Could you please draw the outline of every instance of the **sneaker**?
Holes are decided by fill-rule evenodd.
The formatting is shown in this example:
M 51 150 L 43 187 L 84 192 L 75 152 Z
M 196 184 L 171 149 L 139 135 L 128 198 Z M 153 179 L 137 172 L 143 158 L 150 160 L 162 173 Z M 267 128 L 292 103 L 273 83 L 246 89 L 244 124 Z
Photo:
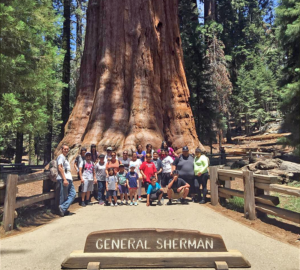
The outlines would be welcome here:
M 114 206 L 113 202 L 112 204 L 111 202 L 110 206 Z
M 125 205 L 128 205 L 128 201 L 127 202 L 126 200 Z
M 88 205 L 94 205 L 89 201 L 85 204 Z
M 121 201 L 120 205 L 122 205 L 120 206 L 124 205 L 123 201 Z
M 185 200 L 187 199 L 182 199 L 184 198 L 180 199 L 181 204 L 187 204 L 189 203 Z
M 167 204 L 168 205 L 172 205 L 172 201 L 168 201 Z
M 115 203 L 115 206 L 118 206 L 118 203 Z
M 159 202 L 158 200 L 157 204 L 158 206 L 162 206 L 163 205 L 160 200 Z
M 130 202 L 130 206 L 133 206 L 133 202 Z
M 133 204 L 136 206 L 139 204 L 136 202 Z
M 202 200 L 198 203 L 201 204 L 205 204 L 205 200 Z
M 140 197 L 137 199 L 140 201 L 143 199 Z
M 64 215 L 65 215 L 63 210 L 61 206 L 59 204 L 58 211 L 59 216 L 64 217 Z
M 86 206 L 85 202 L 81 202 L 81 206 L 84 207 Z
M 99 205 L 103 205 L 104 203 L 104 201 L 100 200 L 99 203 Z

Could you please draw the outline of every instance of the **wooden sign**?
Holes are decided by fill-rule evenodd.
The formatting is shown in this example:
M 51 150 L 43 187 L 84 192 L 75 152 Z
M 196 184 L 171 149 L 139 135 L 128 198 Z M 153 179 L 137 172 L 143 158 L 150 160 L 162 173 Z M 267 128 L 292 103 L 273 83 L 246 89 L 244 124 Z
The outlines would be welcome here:
M 74 251 L 62 264 L 62 268 L 75 269 L 100 269 L 100 263 L 102 268 L 148 268 L 159 267 L 163 268 L 168 267 L 216 267 L 217 270 L 221 264 L 223 270 L 226 264 L 230 267 L 250 267 L 250 263 L 237 251 L 228 251 L 221 236 L 212 234 L 205 234 L 198 231 L 191 230 L 171 229 L 121 229 L 119 230 L 109 230 L 94 232 L 88 235 L 85 246 L 84 251 Z

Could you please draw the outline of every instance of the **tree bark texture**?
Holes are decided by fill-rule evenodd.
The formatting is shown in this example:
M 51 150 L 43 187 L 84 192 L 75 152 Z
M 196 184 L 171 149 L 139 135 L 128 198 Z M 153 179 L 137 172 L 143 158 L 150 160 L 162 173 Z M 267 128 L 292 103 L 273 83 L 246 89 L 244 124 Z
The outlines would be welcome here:
M 89 146 L 93 143 L 97 145 L 97 150 L 102 153 L 109 145 L 120 152 L 124 149 L 131 151 L 136 151 L 136 144 L 142 144 L 144 148 L 147 143 L 151 143 L 156 150 L 164 139 L 179 153 L 186 144 L 192 149 L 203 147 L 199 141 L 196 133 L 194 120 L 189 103 L 189 92 L 184 71 L 182 50 L 178 22 L 178 0 L 126 0 L 122 1 L 114 0 L 90 0 L 87 13 L 87 23 L 85 45 L 82 61 L 75 105 L 65 129 L 65 135 L 57 150 L 56 155 L 62 143 L 67 143 L 71 148 L 70 156 L 71 161 L 78 152 L 80 146 Z
M 23 133 L 19 132 L 17 132 L 16 145 L 16 150 L 15 163 L 22 163 L 23 147 Z
M 63 64 L 63 76 L 62 80 L 66 85 L 67 86 L 63 87 L 62 94 L 62 121 L 61 134 L 61 138 L 63 138 L 64 134 L 64 129 L 69 117 L 69 113 L 70 109 L 69 107 L 70 93 L 69 81 L 70 83 L 70 71 L 71 51 L 71 47 L 70 43 L 71 37 L 71 0 L 65 0 L 63 1 L 64 7 L 64 17 L 63 30 L 62 47 L 65 51 L 65 54 Z

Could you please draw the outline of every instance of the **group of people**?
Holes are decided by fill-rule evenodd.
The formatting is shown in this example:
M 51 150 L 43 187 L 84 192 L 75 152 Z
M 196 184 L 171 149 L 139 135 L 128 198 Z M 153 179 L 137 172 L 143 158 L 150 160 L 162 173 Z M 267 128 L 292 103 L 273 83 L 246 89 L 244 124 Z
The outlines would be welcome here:
M 141 188 L 144 187 L 147 194 L 147 206 L 152 205 L 153 201 L 157 200 L 157 205 L 162 205 L 162 200 L 164 192 L 164 188 L 167 188 L 167 195 L 169 200 L 166 205 L 171 205 L 174 199 L 178 199 L 183 204 L 188 204 L 186 198 L 189 194 L 195 202 L 197 193 L 200 204 L 205 203 L 207 192 L 207 182 L 209 177 L 208 172 L 209 160 L 205 155 L 204 151 L 196 148 L 195 155 L 191 155 L 187 146 L 183 147 L 181 155 L 177 155 L 174 150 L 163 141 L 160 149 L 155 152 L 151 144 L 146 144 L 146 150 L 143 150 L 142 144 L 137 146 L 137 151 L 132 153 L 131 159 L 127 150 L 124 150 L 122 157 L 117 157 L 117 153 L 109 146 L 106 150 L 106 154 L 99 154 L 96 149 L 96 145 L 91 145 L 90 151 L 83 147 L 74 162 L 74 166 L 78 173 L 78 178 L 81 182 L 81 206 L 91 205 L 90 199 L 95 183 L 98 189 L 97 198 L 100 205 L 104 204 L 114 206 L 118 205 L 117 195 L 119 192 L 120 198 L 120 205 L 138 205 L 138 201 L 142 200 L 142 193 Z M 61 191 L 59 211 L 61 216 L 65 215 L 69 206 L 74 200 L 76 193 L 72 181 L 70 165 L 66 157 L 70 148 L 66 145 L 62 145 L 62 154 L 58 156 L 57 160 L 58 170 L 59 173 L 57 179 L 61 184 Z M 202 194 L 199 187 L 202 186 Z

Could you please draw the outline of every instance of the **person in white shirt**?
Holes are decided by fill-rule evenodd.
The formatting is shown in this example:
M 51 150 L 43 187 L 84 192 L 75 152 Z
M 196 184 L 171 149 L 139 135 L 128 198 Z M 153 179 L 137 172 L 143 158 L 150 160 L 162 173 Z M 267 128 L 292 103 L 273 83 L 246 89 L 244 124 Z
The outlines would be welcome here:
M 64 144 L 63 144 L 61 148 L 62 152 L 57 158 L 57 166 L 58 170 L 57 183 L 59 184 L 60 188 L 60 200 L 58 209 L 60 214 L 58 215 L 63 216 L 68 213 L 68 209 L 74 200 L 76 195 L 76 191 L 74 187 L 73 182 L 71 171 L 70 164 L 66 158 L 67 155 L 69 151 L 69 149 L 68 145 Z
M 98 161 L 95 165 L 95 170 L 98 186 L 98 200 L 100 205 L 103 205 L 105 200 L 105 196 L 104 195 L 106 187 L 106 163 L 104 160 L 105 156 L 104 154 L 100 154 L 99 157 L 99 163 Z
M 138 200 L 142 201 L 141 200 L 141 194 L 142 178 L 142 174 L 140 173 L 140 169 L 139 169 L 142 163 L 141 159 L 138 159 L 137 157 L 137 153 L 135 152 L 133 152 L 131 162 L 130 160 L 129 167 L 134 166 L 135 168 L 135 170 L 134 170 L 138 175 L 139 176 L 138 183 Z
M 172 157 L 170 157 L 168 151 L 166 151 L 163 149 L 161 149 L 161 158 L 163 170 L 162 171 L 162 176 L 161 185 L 162 187 L 166 187 L 169 183 L 169 181 L 171 178 L 172 167 L 173 161 Z

